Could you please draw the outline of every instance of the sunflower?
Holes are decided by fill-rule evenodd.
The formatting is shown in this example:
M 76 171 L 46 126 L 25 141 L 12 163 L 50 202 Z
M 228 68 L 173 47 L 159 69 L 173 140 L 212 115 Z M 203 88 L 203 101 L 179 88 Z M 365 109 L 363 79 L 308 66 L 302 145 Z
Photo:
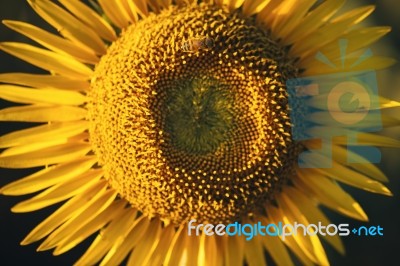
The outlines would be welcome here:
M 371 56 L 358 60 L 361 50 L 391 31 L 388 27 L 356 27 L 374 10 L 373 6 L 361 7 L 337 16 L 345 0 L 256 0 L 182 1 L 160 0 L 100 0 L 89 5 L 77 0 L 59 0 L 59 4 L 43 0 L 27 0 L 33 9 L 58 32 L 52 33 L 21 21 L 3 21 L 6 26 L 30 38 L 43 47 L 10 42 L 0 44 L 0 49 L 51 73 L 47 74 L 9 73 L 0 74 L 0 98 L 22 105 L 1 109 L 0 120 L 41 123 L 37 126 L 6 134 L 0 138 L 0 166 L 6 168 L 24 168 L 41 167 L 40 171 L 2 187 L 1 193 L 7 195 L 37 194 L 13 207 L 12 212 L 30 212 L 58 203 L 63 204 L 27 235 L 21 244 L 25 245 L 44 239 L 37 250 L 53 250 L 54 255 L 63 254 L 94 234 L 94 241 L 75 265 L 118 265 L 126 260 L 129 265 L 240 265 L 246 262 L 250 265 L 266 264 L 264 251 L 279 265 L 292 265 L 291 252 L 304 264 L 329 265 L 320 237 L 343 255 L 344 248 L 339 236 L 254 237 L 250 242 L 243 237 L 188 235 L 188 220 L 195 219 L 199 224 L 242 222 L 324 224 L 331 223 L 318 206 L 323 205 L 351 218 L 367 221 L 367 216 L 357 202 L 339 186 L 339 182 L 379 194 L 392 195 L 382 183 L 387 181 L 386 177 L 370 160 L 347 148 L 348 140 L 343 134 L 331 139 L 332 158 L 325 152 L 303 153 L 321 147 L 319 139 L 296 139 L 293 128 L 304 128 L 312 136 L 335 129 L 322 102 L 327 100 L 326 94 L 290 102 L 289 81 L 320 75 L 335 75 L 340 72 L 374 70 L 386 67 L 394 62 L 388 58 Z M 347 129 L 357 135 L 356 147 L 375 146 L 400 147 L 399 141 L 368 132 L 357 133 L 358 127 Z M 363 122 L 365 127 L 398 125 L 398 120 L 375 112 Z M 316 53 L 336 65 L 343 63 L 343 55 L 338 47 L 338 40 L 347 39 L 346 51 L 350 54 L 342 68 L 333 68 L 323 60 L 315 60 Z M 397 102 L 381 98 L 371 103 L 377 110 L 399 106 Z M 360 164 L 349 164 L 346 159 L 365 160 Z M 298 164 L 299 158 L 313 167 L 305 168 Z M 318 168 L 328 161 L 333 167 Z

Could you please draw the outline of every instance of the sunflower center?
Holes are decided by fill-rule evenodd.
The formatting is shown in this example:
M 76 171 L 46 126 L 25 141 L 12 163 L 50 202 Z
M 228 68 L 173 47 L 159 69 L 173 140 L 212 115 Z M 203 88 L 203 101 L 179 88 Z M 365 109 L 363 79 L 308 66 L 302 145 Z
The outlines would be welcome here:
M 112 44 L 97 66 L 91 84 L 89 112 L 91 142 L 108 181 L 132 206 L 148 216 L 157 216 L 166 221 L 180 224 L 191 219 L 203 222 L 221 223 L 238 220 L 255 212 L 263 211 L 265 205 L 291 174 L 292 164 L 297 160 L 295 147 L 291 140 L 285 80 L 296 75 L 297 70 L 283 48 L 269 34 L 258 27 L 253 18 L 242 18 L 238 12 L 230 14 L 210 5 L 202 4 L 183 7 L 173 7 L 158 14 L 154 14 L 125 30 L 117 41 Z
M 197 77 L 188 77 L 173 84 L 168 88 L 165 105 L 162 109 L 166 110 L 164 127 L 164 131 L 170 135 L 170 139 L 174 147 L 188 153 L 197 154 L 206 154 L 214 152 L 224 143 L 233 127 L 233 107 L 234 103 L 229 94 L 229 86 L 220 82 L 212 77 L 202 76 Z

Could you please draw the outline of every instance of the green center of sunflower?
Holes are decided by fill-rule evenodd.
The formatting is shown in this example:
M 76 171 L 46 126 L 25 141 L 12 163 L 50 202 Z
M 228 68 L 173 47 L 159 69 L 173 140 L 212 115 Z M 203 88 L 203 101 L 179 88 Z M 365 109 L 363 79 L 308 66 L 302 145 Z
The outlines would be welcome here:
M 164 131 L 170 135 L 171 144 L 176 148 L 188 153 L 205 155 L 209 153 L 214 153 L 229 137 L 229 133 L 233 130 L 234 110 L 234 102 L 229 92 L 229 85 L 207 76 L 200 76 L 198 77 L 188 77 L 175 83 L 168 91 L 163 109 L 166 111 L 165 116 Z
M 291 174 L 292 164 L 297 160 L 295 147 L 291 140 L 285 80 L 295 75 L 297 71 L 281 46 L 267 32 L 256 26 L 254 19 L 241 17 L 239 13 L 229 14 L 216 7 L 202 4 L 179 8 L 173 7 L 127 28 L 116 42 L 112 44 L 97 66 L 91 84 L 89 112 L 91 142 L 108 181 L 130 204 L 147 216 L 157 216 L 166 221 L 180 224 L 192 219 L 202 222 L 222 223 L 237 220 L 263 210 L 267 201 L 273 199 L 275 193 Z

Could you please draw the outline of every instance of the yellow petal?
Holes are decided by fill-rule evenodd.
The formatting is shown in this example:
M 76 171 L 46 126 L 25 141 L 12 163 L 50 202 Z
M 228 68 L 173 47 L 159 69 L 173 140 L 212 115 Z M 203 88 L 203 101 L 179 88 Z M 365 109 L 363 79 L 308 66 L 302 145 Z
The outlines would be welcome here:
M 312 266 L 310 265 L 315 265 L 308 257 L 305 253 L 305 250 L 301 247 L 299 245 L 294 239 L 293 237 L 287 237 L 283 240 L 281 236 L 281 238 L 283 243 L 289 247 L 298 258 L 299 258 L 303 265 Z M 281 211 L 280 211 L 276 208 L 270 205 L 267 205 L 266 209 L 268 216 L 272 223 L 276 224 L 276 225 L 284 220 L 284 218 Z
M 98 63 L 99 59 L 94 52 L 83 47 L 75 44 L 65 39 L 45 31 L 37 27 L 30 24 L 18 21 L 9 21 L 7 20 L 2 22 L 8 27 L 28 37 L 42 45 L 47 48 L 57 53 L 71 56 L 80 61 L 85 63 L 94 64 Z
M 257 15 L 257 22 L 263 25 L 267 28 L 271 28 L 271 25 L 273 20 L 275 16 L 274 12 L 276 11 L 278 7 L 282 2 L 282 0 L 269 0 L 267 4 Z
M 328 178 L 314 170 L 310 169 L 297 169 L 297 177 L 293 179 L 294 184 L 299 187 L 312 197 L 333 210 L 341 213 L 354 219 L 365 221 L 369 221 L 367 216 L 359 204 L 347 193 L 334 181 Z
M 243 265 L 244 257 L 244 242 L 243 238 L 240 237 L 235 235 L 236 236 L 228 237 L 226 235 L 226 246 L 224 250 L 224 256 L 226 260 L 226 265 L 238 266 L 242 266 Z
M 94 184 L 85 191 L 69 200 L 37 226 L 25 238 L 21 243 L 21 245 L 27 245 L 39 240 L 43 238 L 62 224 L 75 214 L 75 211 L 78 210 L 93 198 L 100 191 L 104 189 L 104 183 L 99 182 Z
M 116 34 L 113 28 L 99 15 L 91 8 L 86 5 L 80 1 L 76 0 L 60 0 L 59 2 L 63 5 L 73 14 L 93 30 L 98 33 L 100 37 L 111 42 L 115 41 L 117 38 Z
M 70 235 L 57 245 L 57 247 L 54 251 L 55 256 L 66 252 L 73 248 L 83 241 L 87 239 L 91 235 L 101 229 L 113 219 L 118 216 L 125 211 L 123 207 L 127 204 L 125 200 L 120 200 L 118 201 L 114 201 L 112 205 L 111 205 L 101 213 L 99 214 L 81 228 Z
M 38 250 L 40 251 L 47 250 L 54 247 L 66 239 L 70 235 L 74 233 L 90 222 L 99 214 L 109 206 L 114 200 L 116 196 L 116 192 L 112 189 L 102 191 L 96 195 L 90 203 L 84 206 L 79 212 L 75 212 L 75 215 L 54 231 L 50 234 L 46 240 L 39 246 Z M 57 251 L 54 255 L 58 255 Z
M 80 120 L 85 118 L 87 111 L 83 109 L 78 107 L 66 106 L 54 106 L 32 105 L 27 106 L 17 107 L 11 107 L 0 110 L 0 121 L 9 121 L 32 122 L 63 122 L 67 121 Z
M 384 36 L 385 35 L 390 32 L 391 28 L 389 27 L 370 27 L 366 28 L 361 28 L 352 30 L 348 33 L 340 37 L 347 41 L 346 56 L 362 48 L 367 47 Z M 321 52 L 328 58 L 332 60 L 341 60 L 342 55 L 337 40 L 335 40 L 323 47 L 319 51 Z M 315 59 L 315 54 L 309 54 L 311 55 L 302 58 L 299 62 L 299 64 L 304 65 L 310 65 Z
M 0 98 L 10 101 L 19 103 L 32 104 L 44 104 L 67 105 L 81 105 L 86 102 L 86 97 L 78 92 L 48 89 L 44 90 L 36 89 L 31 89 L 18 86 L 10 85 L 0 85 Z
M 96 264 L 110 249 L 113 245 L 119 238 L 123 238 L 129 233 L 136 216 L 137 212 L 132 208 L 127 208 L 126 211 L 121 214 L 121 216 L 115 216 L 111 223 L 105 228 L 101 230 L 99 234 L 85 253 L 75 264 L 77 266 L 81 265 L 83 266 Z
M 89 78 L 87 76 L 80 80 L 67 77 L 51 75 L 26 74 L 24 73 L 2 73 L 0 76 L 0 82 L 14 84 L 22 85 L 31 87 L 47 89 L 61 89 L 70 90 L 85 91 L 89 89 L 90 85 L 88 81 L 85 81 Z
M 169 248 L 170 247 L 175 234 L 175 230 L 173 225 L 171 224 L 163 228 L 160 238 L 160 240 L 153 254 L 149 263 L 149 265 L 153 266 L 157 266 L 161 265 L 164 260 Z
M 264 237 L 260 237 L 260 240 L 277 265 L 283 265 L 290 266 L 294 265 L 286 248 L 280 239 L 280 238 L 273 236 L 262 236 Z M 258 220 L 263 224 L 271 224 L 271 222 L 265 217 L 258 217 L 257 220 Z
M 97 33 L 76 18 L 65 10 L 54 3 L 44 0 L 28 0 L 29 3 L 36 12 L 44 19 L 57 29 L 60 34 L 66 38 L 101 55 L 106 54 L 106 49 L 105 45 Z
M 115 25 L 120 28 L 126 28 L 131 23 L 131 19 L 127 11 L 124 7 L 121 0 L 110 1 L 106 0 L 99 0 L 99 3 L 102 9 L 106 15 L 112 22 Z
M 43 149 L 36 151 L 12 156 L 2 157 L 0 159 L 0 167 L 7 168 L 27 168 L 48 165 L 60 163 L 69 161 L 77 159 L 82 157 L 86 155 L 91 149 L 90 144 L 84 143 L 69 143 L 65 144 Z
M 144 228 L 139 228 L 134 231 L 139 231 L 133 236 L 128 236 L 126 241 L 130 241 L 128 245 L 135 247 L 128 260 L 128 265 L 147 265 L 160 239 L 161 227 L 160 221 L 156 218 L 151 221 L 150 225 L 146 231 Z
M 298 42 L 302 39 L 309 35 L 313 33 L 324 24 L 342 7 L 346 0 L 326 0 L 308 14 L 297 26 L 288 36 L 284 39 L 285 43 L 290 44 Z
M 0 193 L 7 195 L 22 195 L 32 193 L 49 187 L 54 185 L 58 183 L 67 181 L 74 177 L 82 174 L 91 168 L 96 161 L 96 159 L 92 157 L 86 157 L 74 161 L 63 164 L 58 165 L 49 167 L 35 173 L 24 178 L 11 183 L 1 188 Z
M 350 11 L 333 20 L 319 29 L 314 33 L 308 36 L 301 41 L 294 43 L 291 52 L 295 55 L 300 55 L 305 56 L 309 54 L 314 54 L 318 51 L 328 43 L 336 40 L 350 29 L 354 25 L 360 22 L 373 12 L 375 6 L 367 6 L 365 7 L 358 8 Z
M 91 69 L 85 65 L 77 61 L 73 58 L 69 56 L 63 55 L 50 51 L 36 47 L 31 45 L 20 43 L 15 43 L 10 42 L 6 43 L 0 43 L 0 49 L 21 59 L 34 65 L 49 71 L 62 75 L 73 78 L 82 79 L 88 79 L 93 73 Z
M 186 264 L 186 261 L 182 261 L 182 259 L 186 259 L 182 256 L 183 254 L 185 249 L 187 238 L 187 232 L 186 227 L 182 226 L 180 227 L 179 227 L 175 234 L 171 244 L 167 253 L 163 264 L 166 265 L 179 265 Z
M 373 70 L 377 70 L 386 68 L 395 64 L 397 61 L 394 59 L 386 57 L 382 57 L 376 56 L 366 59 L 360 63 L 356 63 L 360 57 L 346 56 L 346 65 L 343 67 L 336 67 L 334 68 L 326 64 L 316 60 L 309 64 L 308 68 L 301 74 L 307 76 L 314 76 L 318 75 L 327 74 L 354 72 L 367 72 Z M 341 59 L 332 60 L 332 64 L 336 66 L 341 66 Z
M 128 15 L 128 18 L 129 20 L 132 24 L 137 22 L 139 20 L 139 16 L 135 8 L 133 7 L 132 2 L 131 0 L 120 0 L 122 8 Z
M 275 18 L 272 23 L 271 29 L 274 36 L 279 36 L 280 38 L 284 38 L 289 35 L 307 13 L 310 8 L 315 4 L 315 0 L 305 0 L 301 1 L 295 0 L 287 0 L 282 2 L 274 12 Z M 297 10 L 294 12 L 292 11 Z
M 269 0 L 245 0 L 243 4 L 243 14 L 246 16 L 250 16 L 259 13 L 269 2 Z
M 381 147 L 387 147 L 400 148 L 400 142 L 399 140 L 384 136 L 371 133 L 361 133 L 354 131 L 348 131 L 350 132 L 349 133 L 345 135 L 350 135 L 357 136 L 357 141 L 358 145 L 376 146 Z M 348 143 L 347 137 L 343 136 L 344 137 L 334 137 L 333 142 L 339 145 L 347 145 Z M 317 130 L 319 129 L 314 129 Z
M 334 179 L 352 186 L 372 192 L 381 194 L 391 196 L 392 194 L 389 189 L 379 182 L 370 179 L 363 174 L 359 173 L 328 158 L 316 151 L 308 153 L 303 157 L 305 164 L 311 167 L 315 167 L 315 170 L 320 173 Z M 332 161 L 332 168 L 317 168 L 324 163 L 327 159 Z
M 310 223 L 311 224 L 318 225 L 320 222 L 322 226 L 329 226 L 330 222 L 311 199 L 297 189 L 290 187 L 286 187 L 285 190 L 286 195 L 288 195 L 293 202 L 295 202 L 299 209 L 305 216 Z M 320 233 L 320 237 L 326 241 L 336 249 L 341 255 L 345 255 L 345 249 L 340 237 L 337 234 L 332 236 L 323 231 L 324 235 Z
M 69 142 L 68 140 L 64 139 L 54 139 L 56 140 L 51 140 L 38 142 L 34 142 L 29 144 L 21 145 L 12 147 L 5 150 L 0 154 L 0 158 L 14 156 L 24 154 L 41 150 L 59 145 L 65 144 Z
M 94 184 L 98 182 L 103 173 L 102 170 L 93 170 L 83 174 L 75 177 L 67 181 L 54 186 L 35 196 L 29 199 L 19 203 L 12 208 L 12 212 L 28 212 L 33 211 L 49 206 L 67 199 L 79 194 L 87 189 Z
M 142 237 L 149 233 L 148 229 L 150 224 L 149 219 L 143 216 L 142 216 L 135 220 L 131 227 L 130 231 L 125 237 L 121 237 L 117 239 L 106 255 L 101 262 L 100 265 L 120 265 L 121 263 L 127 256 L 132 250 L 140 241 L 146 241 L 146 239 L 142 239 Z M 153 229 L 155 229 L 154 224 L 153 225 Z M 144 255 L 147 254 L 147 250 Z
M 293 238 L 304 251 L 307 256 L 318 264 L 321 265 L 329 265 L 325 252 L 321 244 L 317 235 L 313 235 L 305 236 L 300 233 L 291 235 L 293 236 L 288 236 Z M 307 219 L 304 215 L 298 208 L 296 205 L 285 193 L 278 194 L 277 200 L 279 208 L 283 215 L 284 223 L 293 225 L 296 222 L 300 223 L 306 226 L 310 224 Z
M 127 1 L 132 13 L 136 12 L 137 13 L 143 18 L 146 18 L 149 14 L 149 13 L 147 5 L 146 0 L 127 0 Z
M 72 137 L 88 129 L 88 122 L 83 120 L 78 121 L 54 123 L 38 126 L 30 128 L 9 133 L 0 137 L 0 148 L 10 147 L 15 146 L 28 144 L 36 141 L 37 142 L 62 139 L 67 139 Z
M 257 236 L 252 239 L 244 243 L 244 253 L 246 261 L 247 262 L 249 266 L 257 266 L 266 265 L 266 261 L 265 260 L 263 246 L 260 241 L 260 238 Z

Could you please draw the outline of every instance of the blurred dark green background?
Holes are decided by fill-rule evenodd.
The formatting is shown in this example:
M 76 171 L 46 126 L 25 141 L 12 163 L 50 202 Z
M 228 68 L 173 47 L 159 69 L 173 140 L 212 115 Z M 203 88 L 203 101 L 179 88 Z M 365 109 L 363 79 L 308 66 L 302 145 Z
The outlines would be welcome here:
M 328 211 L 326 212 L 334 224 L 348 223 L 352 226 L 365 225 L 379 225 L 384 228 L 384 237 L 358 237 L 350 236 L 343 239 L 347 252 L 347 256 L 343 257 L 327 246 L 327 253 L 332 265 L 400 265 L 398 257 L 400 239 L 400 214 L 399 210 L 400 196 L 400 183 L 399 179 L 400 165 L 400 151 L 393 149 L 383 149 L 383 159 L 380 166 L 387 174 L 390 180 L 388 186 L 394 194 L 392 198 L 373 194 L 348 187 L 345 188 L 359 201 L 370 218 L 370 222 L 365 224 L 340 216 Z M 72 265 L 92 241 L 87 241 L 66 254 L 54 258 L 50 252 L 36 252 L 37 244 L 22 247 L 18 244 L 38 223 L 54 211 L 56 207 L 51 207 L 34 213 L 12 214 L 10 208 L 18 202 L 29 197 L 10 197 L 0 196 L 0 241 L 1 265 Z M 388 55 L 400 59 L 400 1 L 391 0 L 373 1 L 356 1 L 352 0 L 349 6 L 357 6 L 367 3 L 377 4 L 377 9 L 367 24 L 388 25 L 393 27 L 392 33 L 388 36 L 377 46 L 373 47 L 374 53 Z M 0 0 L 0 18 L 26 21 L 48 29 L 52 29 L 32 11 L 25 0 Z M 398 64 L 389 70 L 379 72 L 380 91 L 382 95 L 400 100 L 400 68 Z M 43 71 L 0 51 L 0 73 L 9 72 L 30 72 L 43 73 Z M 22 176 L 29 174 L 33 170 L 14 170 L 0 169 L 0 187 Z M 27 39 L 0 25 L 0 41 L 15 41 L 30 42 Z M 0 123 L 0 135 L 22 127 L 17 123 Z M 386 134 L 399 139 L 399 128 L 386 130 Z M 2 107 L 9 106 L 7 102 L 1 101 Z

